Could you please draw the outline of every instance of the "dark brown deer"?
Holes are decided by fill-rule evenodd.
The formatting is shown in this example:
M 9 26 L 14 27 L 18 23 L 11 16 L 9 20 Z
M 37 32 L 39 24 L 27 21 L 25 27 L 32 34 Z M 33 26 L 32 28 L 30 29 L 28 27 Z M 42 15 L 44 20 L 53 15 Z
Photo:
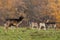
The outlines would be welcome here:
M 38 30 L 38 23 L 36 22 L 31 22 L 30 27 L 33 29 L 35 26 Z
M 18 18 L 20 19 L 6 19 L 6 21 L 4 25 L 6 28 L 11 27 L 9 26 L 14 26 L 18 27 L 22 22 L 24 18 L 22 15 L 21 17 Z
M 47 28 L 52 28 L 56 29 L 56 22 L 50 22 L 50 20 L 47 20 L 46 25 L 47 23 Z

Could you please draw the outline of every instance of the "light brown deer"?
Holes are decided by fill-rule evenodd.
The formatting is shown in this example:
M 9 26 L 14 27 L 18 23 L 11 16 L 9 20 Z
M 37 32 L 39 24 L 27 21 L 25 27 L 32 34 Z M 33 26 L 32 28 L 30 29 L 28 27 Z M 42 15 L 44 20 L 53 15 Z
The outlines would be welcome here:
M 38 23 L 36 22 L 31 22 L 30 27 L 33 29 L 35 26 L 38 30 Z

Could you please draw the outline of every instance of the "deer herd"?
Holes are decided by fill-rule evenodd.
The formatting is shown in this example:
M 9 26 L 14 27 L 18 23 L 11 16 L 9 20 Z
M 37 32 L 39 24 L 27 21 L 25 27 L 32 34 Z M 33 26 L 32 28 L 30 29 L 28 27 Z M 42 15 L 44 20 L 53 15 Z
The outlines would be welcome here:
M 56 22 L 49 22 L 49 20 L 46 21 L 48 22 L 39 22 L 41 23 L 34 22 L 30 22 L 29 24 L 30 28 L 34 29 L 35 26 L 37 29 L 42 30 L 40 29 L 46 30 L 50 28 L 52 28 L 56 29 Z M 6 19 L 5 24 L 4 25 L 6 29 L 11 26 L 15 26 L 18 27 L 22 22 L 24 18 L 24 17 L 21 16 L 19 19 Z
M 30 27 L 33 29 L 35 27 L 40 30 L 42 29 L 46 30 L 51 28 L 56 29 L 56 22 L 51 22 L 47 21 L 46 23 L 44 22 L 36 23 L 38 22 L 32 22 L 30 23 Z

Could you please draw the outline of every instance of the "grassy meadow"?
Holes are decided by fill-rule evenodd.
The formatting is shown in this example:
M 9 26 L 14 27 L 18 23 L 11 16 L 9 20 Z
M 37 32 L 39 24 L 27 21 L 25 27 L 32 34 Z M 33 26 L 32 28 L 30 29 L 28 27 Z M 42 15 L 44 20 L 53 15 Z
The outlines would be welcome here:
M 41 30 L 35 29 L 23 28 L 16 28 L 18 29 L 14 28 L 10 28 L 6 30 L 6 29 L 3 28 L 5 27 L 0 27 L 0 40 L 60 40 L 60 30 L 56 30 L 52 29 L 48 30 Z

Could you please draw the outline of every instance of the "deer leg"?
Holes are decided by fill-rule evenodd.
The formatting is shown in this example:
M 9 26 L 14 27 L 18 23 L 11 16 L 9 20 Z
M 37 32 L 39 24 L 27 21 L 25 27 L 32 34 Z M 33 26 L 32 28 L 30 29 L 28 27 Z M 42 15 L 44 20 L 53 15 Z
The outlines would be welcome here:
M 37 28 L 38 30 L 38 25 Z
M 44 26 L 44 30 L 46 30 L 46 26 Z
M 16 24 L 16 28 L 18 28 L 18 26 L 20 25 Z
M 7 24 L 5 22 L 4 26 L 5 28 L 3 29 L 7 29 Z
M 34 28 L 33 24 L 32 26 L 32 30 Z
M 54 24 L 54 29 L 56 29 L 56 24 Z
M 31 27 L 29 28 L 32 28 L 32 24 L 28 25 Z
M 39 29 L 40 31 L 42 26 L 40 24 Z
M 10 24 L 9 23 L 5 23 L 4 25 L 7 30 Z

